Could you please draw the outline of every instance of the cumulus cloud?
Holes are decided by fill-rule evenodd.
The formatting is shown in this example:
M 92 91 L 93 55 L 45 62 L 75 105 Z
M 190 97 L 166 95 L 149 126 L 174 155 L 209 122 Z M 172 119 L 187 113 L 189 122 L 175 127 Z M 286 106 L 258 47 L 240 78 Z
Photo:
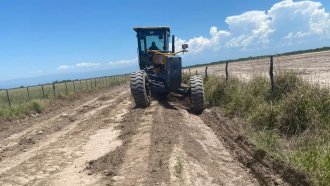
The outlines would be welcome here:
M 282 39 L 304 39 L 308 40 L 312 37 L 315 39 L 330 39 L 330 20 L 329 13 L 325 10 L 320 2 L 306 1 L 295 2 L 291 0 L 285 0 L 274 5 L 268 12 L 269 16 L 272 18 L 271 25 L 272 27 L 276 28 L 276 36 Z
M 74 65 L 61 65 L 56 69 L 61 70 L 65 70 L 79 68 L 94 67 L 99 66 L 102 64 L 100 63 L 87 63 L 83 62 L 85 63 L 78 63 Z
M 214 26 L 210 28 L 210 36 L 206 37 L 202 36 L 192 38 L 186 40 L 178 38 L 176 40 L 176 47 L 180 47 L 181 44 L 185 43 L 189 44 L 190 51 L 194 54 L 209 49 L 216 50 L 224 48 L 257 49 L 270 47 L 274 45 L 290 45 L 305 42 L 314 42 L 318 40 L 330 39 L 330 21 L 329 12 L 327 12 L 320 2 L 317 2 L 308 0 L 296 2 L 292 0 L 285 0 L 275 4 L 268 11 L 256 11 L 256 10 L 245 12 L 239 15 L 230 16 L 226 18 L 225 22 L 229 27 L 225 30 L 220 30 Z

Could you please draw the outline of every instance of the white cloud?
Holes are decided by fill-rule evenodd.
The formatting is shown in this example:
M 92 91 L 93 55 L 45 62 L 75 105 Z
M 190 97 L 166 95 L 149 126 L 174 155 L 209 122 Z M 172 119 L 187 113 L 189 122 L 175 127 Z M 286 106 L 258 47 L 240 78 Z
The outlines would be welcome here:
M 113 66 L 119 66 L 132 64 L 136 64 L 138 63 L 138 59 L 137 57 L 132 59 L 127 59 L 115 61 L 110 61 L 108 64 L 108 65 Z
M 233 37 L 224 45 L 230 47 L 241 47 L 245 48 L 252 45 L 259 46 L 266 46 L 269 42 L 269 36 L 274 30 L 270 26 L 270 17 L 263 11 L 250 11 L 244 13 L 240 15 L 227 17 L 228 18 L 224 21 L 228 24 L 229 30 Z
M 99 68 L 119 67 L 125 66 L 126 65 L 137 64 L 138 62 L 138 57 L 131 59 L 126 59 L 114 61 L 111 61 L 107 63 L 86 63 L 88 62 L 79 63 L 72 65 L 61 65 L 57 67 L 57 70 L 63 70 L 61 71 L 68 70 L 72 70 L 83 69 L 94 68 L 98 67 Z
M 60 70 L 64 70 L 69 69 L 73 66 L 67 65 L 61 65 L 56 69 Z
M 308 0 L 296 2 L 292 0 L 285 0 L 275 4 L 267 11 L 250 11 L 237 15 L 227 17 L 225 21 L 228 26 L 228 30 L 218 30 L 218 28 L 214 26 L 210 28 L 210 36 L 208 37 L 200 36 L 185 40 L 178 38 L 176 40 L 176 46 L 181 48 L 181 44 L 185 43 L 189 44 L 189 48 L 192 54 L 201 52 L 205 50 L 217 50 L 225 48 L 255 49 L 266 48 L 278 45 L 289 45 L 302 43 L 315 42 L 324 39 L 330 39 L 330 21 L 329 12 L 326 11 L 320 2 L 316 2 Z
M 74 66 L 79 67 L 90 67 L 102 65 L 99 63 L 79 63 Z
M 100 63 L 78 63 L 74 65 L 61 65 L 56 69 L 61 70 L 65 70 L 79 68 L 94 67 L 99 66 L 102 64 Z
M 330 39 L 330 20 L 329 13 L 325 10 L 320 2 L 309 1 L 305 1 L 295 2 L 291 0 L 285 0 L 274 5 L 268 12 L 272 19 L 271 26 L 277 29 L 277 36 L 281 38 L 288 39 L 310 39 L 312 36 L 315 39 L 320 39 L 325 38 Z

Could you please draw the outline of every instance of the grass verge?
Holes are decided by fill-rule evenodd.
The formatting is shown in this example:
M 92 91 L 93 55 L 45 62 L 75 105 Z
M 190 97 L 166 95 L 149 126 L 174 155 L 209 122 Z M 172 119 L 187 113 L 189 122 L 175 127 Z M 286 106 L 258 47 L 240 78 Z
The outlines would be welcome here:
M 32 99 L 29 101 L 24 101 L 16 103 L 12 103 L 10 107 L 6 105 L 7 106 L 0 105 L 0 122 L 3 121 L 10 121 L 14 119 L 19 119 L 24 118 L 27 116 L 29 116 L 42 113 L 50 105 L 55 105 L 49 103 L 55 103 L 61 101 L 68 102 L 73 101 L 77 99 L 83 95 L 88 95 L 97 92 L 103 91 L 108 88 L 110 88 L 121 85 L 122 84 L 127 83 L 128 79 L 122 79 L 117 81 L 116 81 L 115 85 L 113 82 L 110 86 L 104 87 L 95 87 L 92 89 L 74 92 L 58 92 L 55 97 L 49 97 L 48 95 L 44 98 Z M 20 92 L 20 93 L 18 97 L 23 97 L 25 96 L 24 92 Z
M 209 77 L 205 82 L 205 95 L 209 106 L 218 106 L 224 109 L 226 116 L 233 118 L 238 117 L 246 120 L 251 130 L 246 133 L 258 147 L 267 151 L 276 158 L 289 163 L 295 167 L 305 172 L 309 177 L 312 183 L 316 185 L 330 185 L 330 98 L 330 91 L 317 85 L 312 85 L 304 81 L 297 74 L 286 72 L 277 74 L 275 81 L 276 88 L 272 94 L 270 83 L 267 78 L 259 76 L 253 77 L 248 83 L 235 78 L 226 81 L 224 77 Z

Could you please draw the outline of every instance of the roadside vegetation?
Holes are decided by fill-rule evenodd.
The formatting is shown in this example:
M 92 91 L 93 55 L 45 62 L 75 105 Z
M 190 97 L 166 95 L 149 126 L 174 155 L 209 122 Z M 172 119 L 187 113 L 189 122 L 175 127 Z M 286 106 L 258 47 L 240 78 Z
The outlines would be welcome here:
M 128 81 L 128 76 L 123 76 L 119 78 L 115 77 L 98 78 L 86 80 L 76 80 L 76 84 L 70 81 L 53 82 L 56 88 L 54 93 L 52 84 L 40 86 L 29 87 L 29 93 L 28 95 L 26 87 L 22 87 L 8 90 L 10 105 L 5 90 L 0 90 L 0 122 L 10 120 L 24 118 L 27 116 L 34 116 L 43 112 L 50 107 L 55 105 L 51 103 L 57 103 L 59 100 L 64 101 L 72 101 L 80 97 L 85 94 L 89 94 L 95 92 L 101 91 L 107 88 L 119 85 Z
M 330 93 L 329 89 L 320 87 L 319 85 L 311 84 L 301 79 L 297 74 L 290 72 L 280 72 L 275 77 L 275 88 L 272 94 L 271 83 L 266 77 L 258 76 L 253 77 L 250 81 L 242 81 L 236 78 L 230 78 L 227 82 L 224 77 L 209 77 L 205 82 L 205 95 L 209 106 L 214 106 L 223 108 L 225 116 L 232 118 L 239 118 L 245 120 L 247 124 L 245 134 L 256 144 L 258 148 L 266 150 L 274 157 L 289 163 L 296 168 L 305 172 L 309 177 L 312 183 L 316 185 L 330 185 Z

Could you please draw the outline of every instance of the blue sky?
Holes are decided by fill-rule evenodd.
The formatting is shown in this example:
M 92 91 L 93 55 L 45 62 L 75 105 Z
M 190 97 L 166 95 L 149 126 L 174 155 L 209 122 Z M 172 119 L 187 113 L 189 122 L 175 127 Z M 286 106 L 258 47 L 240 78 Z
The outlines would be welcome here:
M 189 43 L 191 53 L 183 56 L 184 65 L 210 62 L 218 60 L 248 56 L 270 54 L 302 49 L 329 46 L 330 40 L 330 0 L 307 1 L 243 0 L 234 1 L 222 0 L 159 1 L 153 0 L 130 1 L 126 0 L 100 0 L 96 1 L 84 0 L 28 0 L 0 0 L 0 7 L 0 70 L 0 88 L 4 81 L 33 77 L 41 77 L 50 76 L 57 79 L 66 78 L 76 78 L 107 74 L 126 73 L 137 69 L 136 46 L 136 39 L 132 26 L 158 26 L 163 25 L 170 26 L 172 33 L 177 36 L 176 44 Z

